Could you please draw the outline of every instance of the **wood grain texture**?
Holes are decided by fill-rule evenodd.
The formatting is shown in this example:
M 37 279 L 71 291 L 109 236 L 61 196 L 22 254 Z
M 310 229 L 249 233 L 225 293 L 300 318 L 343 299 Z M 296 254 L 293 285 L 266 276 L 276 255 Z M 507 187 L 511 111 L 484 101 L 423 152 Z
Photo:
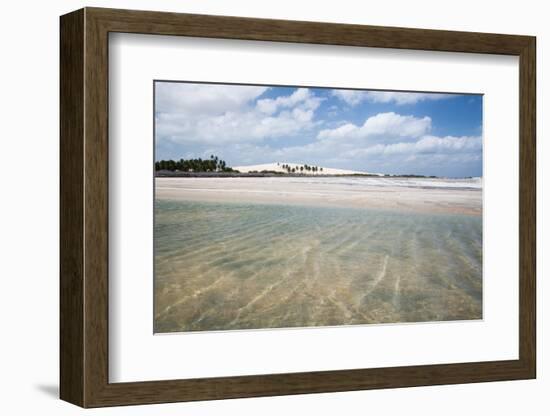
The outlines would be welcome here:
M 108 222 L 109 218 L 108 209 L 108 33 L 99 26 L 100 22 L 93 18 L 86 11 L 85 56 L 86 65 L 84 69 L 85 85 L 85 104 L 84 155 L 85 162 L 84 183 L 85 188 L 84 203 L 85 218 L 84 222 L 85 244 L 84 271 L 85 275 L 84 286 L 86 295 L 84 308 L 85 314 L 84 330 L 86 335 L 85 350 L 86 371 L 85 376 L 85 407 L 96 401 L 108 379 Z
M 445 51 L 496 54 L 505 54 L 518 55 L 529 42 L 530 37 L 495 34 L 418 29 L 342 24 L 265 19 L 158 12 L 92 8 L 86 8 L 87 13 L 95 20 L 100 21 L 105 30 L 116 32 L 232 39 L 306 43 L 352 46 Z
M 519 210 L 520 218 L 519 224 L 520 252 L 519 264 L 520 296 L 519 302 L 520 306 L 519 332 L 520 340 L 520 358 L 529 369 L 532 378 L 536 378 L 536 41 L 534 37 L 523 50 L 520 55 L 520 101 L 519 105 L 520 121 L 520 178 L 519 182 L 520 204 Z
M 60 26 L 60 200 L 60 398 L 82 406 L 84 404 L 83 379 L 85 372 L 83 356 L 84 344 L 84 323 L 83 306 L 84 302 L 83 273 L 84 238 L 83 219 L 83 199 L 84 193 L 83 182 L 84 160 L 83 156 L 84 108 L 84 11 L 78 11 L 61 19 Z
M 296 394 L 535 378 L 536 373 L 535 294 L 536 205 L 535 183 L 535 41 L 534 37 L 350 25 L 105 9 L 87 8 L 61 17 L 61 398 L 84 407 L 90 407 Z M 520 296 L 519 360 L 299 373 L 127 383 L 109 383 L 108 376 L 108 113 L 108 32 L 117 32 L 354 46 L 513 55 L 520 56 L 520 267 L 519 274 Z

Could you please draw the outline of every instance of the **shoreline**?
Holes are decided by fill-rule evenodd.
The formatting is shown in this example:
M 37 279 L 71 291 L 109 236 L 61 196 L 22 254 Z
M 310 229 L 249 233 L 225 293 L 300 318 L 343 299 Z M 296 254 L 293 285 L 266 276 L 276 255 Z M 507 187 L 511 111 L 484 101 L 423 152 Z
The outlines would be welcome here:
M 451 178 L 434 176 L 416 175 L 405 175 L 377 174 L 363 173 L 343 174 L 333 173 L 318 173 L 314 174 L 302 173 L 288 173 L 267 171 L 249 172 L 194 172 L 172 171 L 156 171 L 154 175 L 157 178 L 223 178 L 258 177 L 281 178 L 306 178 L 321 177 L 336 178 L 357 177 L 374 178 L 397 179 L 432 179 L 451 180 L 472 179 L 472 177 L 456 178 Z

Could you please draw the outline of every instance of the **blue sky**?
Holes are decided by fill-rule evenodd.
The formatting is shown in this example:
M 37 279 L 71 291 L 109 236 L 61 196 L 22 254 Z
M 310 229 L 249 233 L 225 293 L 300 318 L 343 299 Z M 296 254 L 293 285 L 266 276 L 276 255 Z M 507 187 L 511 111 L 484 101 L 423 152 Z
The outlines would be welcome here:
M 249 165 L 274 162 L 303 163 L 326 167 L 395 174 L 414 174 L 458 177 L 482 175 L 482 95 L 444 94 L 314 88 L 279 87 L 169 82 L 155 82 L 155 143 L 156 159 L 207 158 L 213 153 L 227 162 L 228 166 Z

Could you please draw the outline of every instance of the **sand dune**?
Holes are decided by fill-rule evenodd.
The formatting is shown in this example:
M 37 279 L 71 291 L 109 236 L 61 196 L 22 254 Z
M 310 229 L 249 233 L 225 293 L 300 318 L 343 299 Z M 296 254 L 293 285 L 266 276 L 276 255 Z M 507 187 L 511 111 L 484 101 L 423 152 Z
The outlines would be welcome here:
M 282 166 L 287 164 L 290 168 L 294 168 L 299 173 L 305 173 L 309 175 L 344 175 L 365 174 L 383 176 L 382 174 L 359 171 L 340 169 L 318 166 L 319 170 L 315 172 L 306 170 L 300 171 L 300 166 L 305 168 L 306 164 L 289 163 L 285 162 L 281 162 L 277 163 L 272 163 L 232 167 L 242 173 L 247 173 L 255 171 L 259 172 L 264 171 L 271 171 L 285 173 L 288 171 Z

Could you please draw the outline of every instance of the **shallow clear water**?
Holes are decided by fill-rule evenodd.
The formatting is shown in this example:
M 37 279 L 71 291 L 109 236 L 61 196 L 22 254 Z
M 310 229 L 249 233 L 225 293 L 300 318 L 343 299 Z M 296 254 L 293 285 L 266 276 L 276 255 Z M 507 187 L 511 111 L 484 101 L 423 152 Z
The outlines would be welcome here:
M 482 314 L 482 216 L 427 214 L 345 208 L 175 201 L 157 199 L 155 209 L 155 332 L 245 329 L 480 319 Z

